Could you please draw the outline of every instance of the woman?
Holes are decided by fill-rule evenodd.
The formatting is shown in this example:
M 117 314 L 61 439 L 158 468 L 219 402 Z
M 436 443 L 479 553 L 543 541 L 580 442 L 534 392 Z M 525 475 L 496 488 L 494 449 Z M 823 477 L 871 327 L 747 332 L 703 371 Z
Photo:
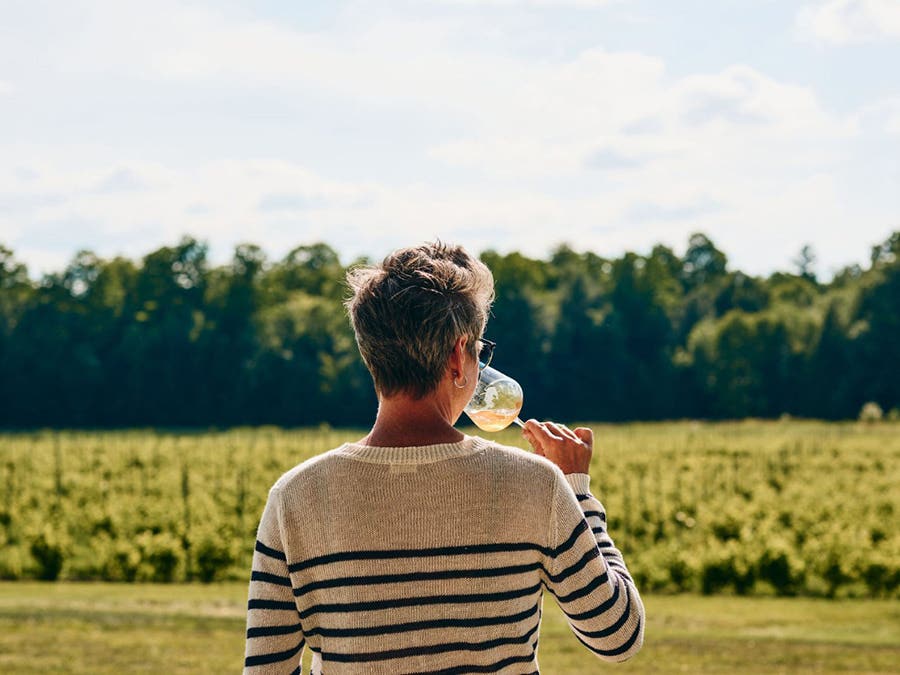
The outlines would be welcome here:
M 249 592 L 245 673 L 299 673 L 303 646 L 312 649 L 313 675 L 355 673 L 538 673 L 537 649 L 543 588 L 549 589 L 567 615 L 576 637 L 601 659 L 624 660 L 639 651 L 643 638 L 643 605 L 621 555 L 607 534 L 604 508 L 589 492 L 588 468 L 592 452 L 591 430 L 529 420 L 523 432 L 536 454 L 461 433 L 453 427 L 473 393 L 481 369 L 491 358 L 492 344 L 481 341 L 494 291 L 491 271 L 461 248 L 438 243 L 394 251 L 381 265 L 354 270 L 347 277 L 353 293 L 347 304 L 360 352 L 373 378 L 380 406 L 369 435 L 304 462 L 281 477 L 272 488 L 259 527 Z

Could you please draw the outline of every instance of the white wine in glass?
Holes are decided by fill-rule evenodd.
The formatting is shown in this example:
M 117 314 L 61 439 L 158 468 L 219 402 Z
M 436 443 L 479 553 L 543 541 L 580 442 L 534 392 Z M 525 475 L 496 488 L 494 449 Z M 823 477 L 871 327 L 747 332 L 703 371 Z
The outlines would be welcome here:
M 479 379 L 472 397 L 464 410 L 470 419 L 481 429 L 488 432 L 500 431 L 514 422 L 524 428 L 524 424 L 518 417 L 523 404 L 523 390 L 517 381 L 491 367 L 486 367 L 480 371 Z

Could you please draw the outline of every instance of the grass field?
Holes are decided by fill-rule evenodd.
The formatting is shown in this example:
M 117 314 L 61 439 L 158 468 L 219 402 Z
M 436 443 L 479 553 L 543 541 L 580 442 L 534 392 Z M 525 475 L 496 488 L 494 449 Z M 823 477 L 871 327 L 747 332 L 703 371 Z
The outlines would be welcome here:
M 661 673 L 884 673 L 900 671 L 900 603 L 889 600 L 843 600 L 677 596 L 646 596 L 648 620 L 644 650 L 625 664 L 605 664 L 592 657 L 572 636 L 553 600 L 546 598 L 539 656 L 542 672 L 551 675 L 579 675 L 596 672 Z M 246 584 L 233 582 L 209 585 L 12 582 L 0 584 L 0 673 L 190 673 L 195 674 L 239 672 L 242 658 Z
M 539 655 L 542 672 L 553 675 L 619 671 L 665 673 L 900 673 L 900 531 L 895 525 L 900 506 L 900 422 L 876 424 L 751 420 L 713 424 L 690 422 L 595 426 L 598 450 L 591 468 L 594 489 L 610 512 L 610 529 L 645 597 L 648 619 L 644 651 L 621 666 L 599 662 L 575 640 L 552 599 L 546 600 Z M 0 435 L 0 577 L 17 581 L 0 582 L 0 673 L 238 673 L 242 661 L 246 588 L 256 524 L 269 486 L 281 473 L 307 458 L 363 435 L 359 429 L 259 429 L 202 432 L 126 431 L 113 432 L 55 431 Z M 501 442 L 525 446 L 516 431 L 491 436 Z M 213 584 L 154 583 L 213 579 Z M 56 583 L 36 582 L 35 578 L 62 579 Z

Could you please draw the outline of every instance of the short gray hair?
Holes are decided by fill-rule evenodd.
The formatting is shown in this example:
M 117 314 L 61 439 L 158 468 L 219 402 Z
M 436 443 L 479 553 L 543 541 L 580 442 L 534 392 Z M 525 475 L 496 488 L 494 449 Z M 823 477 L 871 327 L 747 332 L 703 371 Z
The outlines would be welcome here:
M 362 357 L 373 378 L 376 390 L 381 395 L 390 396 L 403 392 L 420 399 L 433 391 L 444 375 L 448 359 L 458 338 L 465 335 L 470 353 L 475 355 L 476 343 L 482 336 L 494 296 L 493 277 L 486 265 L 459 246 L 437 242 L 393 251 L 380 265 L 352 268 L 346 278 L 352 294 L 345 303 Z

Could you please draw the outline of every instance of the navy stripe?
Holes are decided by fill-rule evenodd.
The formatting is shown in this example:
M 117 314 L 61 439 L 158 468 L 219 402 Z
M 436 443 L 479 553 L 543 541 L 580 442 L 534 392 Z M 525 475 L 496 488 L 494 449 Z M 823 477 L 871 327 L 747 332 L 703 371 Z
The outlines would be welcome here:
M 428 596 L 348 603 L 338 603 L 315 605 L 300 612 L 301 620 L 318 613 L 369 611 L 423 605 L 472 603 L 477 602 L 498 602 L 527 596 L 540 590 L 541 584 L 539 583 L 531 587 L 502 592 L 477 594 Z
M 614 545 L 612 541 L 611 541 L 605 540 L 607 541 L 601 541 L 597 543 L 597 546 L 602 549 L 603 548 L 612 548 Z M 605 532 L 605 530 L 600 529 L 600 532 Z
M 580 535 L 588 530 L 588 523 L 582 518 L 576 525 L 567 540 L 550 553 L 549 556 L 555 558 L 571 549 Z
M 557 600 L 561 603 L 568 603 L 589 594 L 608 581 L 608 575 L 605 571 L 603 574 L 593 579 L 586 585 L 564 596 L 557 595 Z
M 629 587 L 625 585 L 626 605 L 619 619 L 617 620 L 607 628 L 596 631 L 584 631 L 573 626 L 574 629 L 581 635 L 587 638 L 605 638 L 617 632 L 627 621 L 631 612 L 631 601 Z
M 259 581 L 272 584 L 291 587 L 291 581 L 289 577 L 282 576 L 254 570 L 251 575 L 251 581 Z
M 527 643 L 536 632 L 540 626 L 537 624 L 524 635 L 519 636 L 499 638 L 480 642 L 454 642 L 420 646 L 376 652 L 340 654 L 323 652 L 323 661 L 354 663 L 389 660 L 459 651 L 485 651 L 506 645 Z
M 620 574 L 620 576 L 629 577 L 627 569 L 622 561 L 614 558 L 609 558 L 611 559 L 606 560 L 607 566 L 609 568 Z
M 292 671 L 290 675 L 302 675 L 300 666 L 299 666 L 293 671 Z
M 618 568 L 614 568 L 612 572 L 628 582 L 633 584 L 634 582 L 630 575 L 626 572 Z
M 267 546 L 257 539 L 255 547 L 255 550 L 269 557 L 286 562 L 286 554 L 282 552 Z
M 593 517 L 598 517 L 602 522 L 606 522 L 606 514 L 601 511 L 592 510 L 583 511 L 584 518 Z
M 627 568 L 623 560 L 614 552 L 608 552 L 604 551 L 604 559 L 609 569 L 612 569 L 621 575 L 621 576 L 630 578 Z
M 532 572 L 543 568 L 539 562 L 520 565 L 495 568 L 473 569 L 445 570 L 430 572 L 419 572 L 399 574 L 334 578 L 310 583 L 294 590 L 293 595 L 299 596 L 315 590 L 345 586 L 351 586 L 383 584 L 453 579 L 480 578 L 502 576 Z
M 580 521 L 575 527 L 570 537 L 555 549 L 530 542 L 521 542 L 474 544 L 446 547 L 418 549 L 399 549 L 348 551 L 326 554 L 290 564 L 287 569 L 292 573 L 329 563 L 363 560 L 377 560 L 432 557 L 460 555 L 473 555 L 487 553 L 496 553 L 536 551 L 550 557 L 556 557 L 570 548 L 582 531 L 587 531 L 588 527 L 586 522 Z
M 552 575 L 548 573 L 548 578 L 555 583 L 559 583 L 567 578 L 583 569 L 587 564 L 591 560 L 599 557 L 600 553 L 599 549 L 595 545 L 585 553 L 580 560 L 564 570 L 557 575 Z
M 592 498 L 592 494 L 586 493 L 588 494 L 576 494 L 576 497 L 579 502 L 586 501 Z
M 614 572 L 620 577 L 624 579 L 633 584 L 633 580 L 628 573 L 622 570 L 618 569 L 614 569 Z
M 289 572 L 296 572 L 320 565 L 338 562 L 362 560 L 378 560 L 408 558 L 435 557 L 457 555 L 472 555 L 484 553 L 528 551 L 550 552 L 548 548 L 529 542 L 476 544 L 448 547 L 420 549 L 372 550 L 338 552 L 315 557 L 289 565 Z
M 286 635 L 302 631 L 302 625 L 299 623 L 291 625 L 280 625 L 259 627 L 247 628 L 247 638 L 265 637 L 269 636 Z
M 518 613 L 510 615 L 473 618 L 448 618 L 357 628 L 312 628 L 307 633 L 307 637 L 316 636 L 341 638 L 350 637 L 363 637 L 422 630 L 452 628 L 470 628 L 501 625 L 520 622 L 530 618 L 536 614 L 540 615 L 539 604 L 535 604 L 531 609 Z
M 306 641 L 301 640 L 296 647 L 285 651 L 273 653 L 252 656 L 248 656 L 245 661 L 245 667 L 250 667 L 275 663 L 286 660 L 300 653 Z
M 469 673 L 494 673 L 510 665 L 517 663 L 529 662 L 533 660 L 534 654 L 532 649 L 532 653 L 524 656 L 512 657 L 507 658 L 492 664 L 459 666 L 451 668 L 434 671 L 416 671 L 416 673 L 407 675 L 465 675 Z
M 579 621 L 594 618 L 608 611 L 618 600 L 620 584 L 614 585 L 613 593 L 609 599 L 599 604 L 596 608 L 577 614 L 571 614 L 562 606 L 564 612 L 571 621 Z
M 285 610 L 296 610 L 296 604 L 292 601 L 283 601 L 267 599 L 251 599 L 248 603 L 248 609 L 262 609 Z
M 601 526 L 591 527 L 591 532 L 595 534 L 601 534 L 606 533 L 605 527 Z M 605 546 L 611 546 L 611 543 L 604 542 L 602 545 Z
M 591 651 L 601 656 L 609 656 L 607 657 L 619 656 L 628 651 L 635 643 L 641 631 L 641 621 L 639 620 L 634 631 L 628 639 L 619 647 L 610 650 L 600 649 L 593 647 L 579 637 L 576 632 L 575 637 Z

